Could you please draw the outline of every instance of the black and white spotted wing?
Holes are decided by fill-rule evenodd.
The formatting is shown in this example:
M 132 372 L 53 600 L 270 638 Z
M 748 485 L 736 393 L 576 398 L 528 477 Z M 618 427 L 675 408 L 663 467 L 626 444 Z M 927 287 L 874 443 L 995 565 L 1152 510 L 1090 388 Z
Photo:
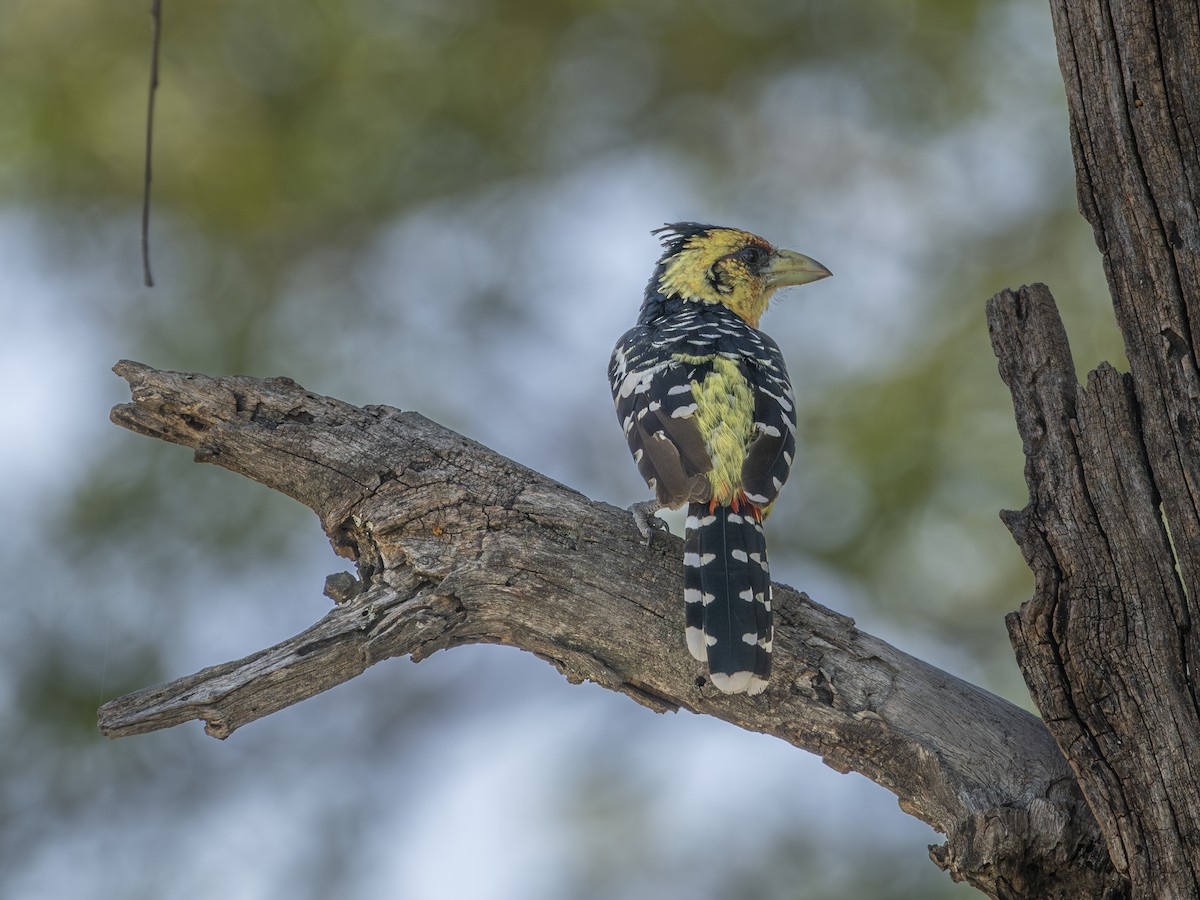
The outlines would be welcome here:
M 712 468 L 703 437 L 693 416 L 696 408 L 691 385 L 712 367 L 704 362 L 692 363 L 675 359 L 668 346 L 657 346 L 646 334 L 645 326 L 638 326 L 626 334 L 617 345 L 610 363 L 609 374 L 617 415 L 641 475 L 663 506 L 676 507 L 684 503 L 707 501 L 712 494 L 707 474 Z
M 753 373 L 749 379 L 754 389 L 755 401 L 754 427 L 755 435 L 747 448 L 742 470 L 743 489 L 750 502 L 764 508 L 774 501 L 789 475 L 795 452 L 796 414 L 793 392 L 782 354 L 773 340 L 764 334 L 756 333 L 761 354 L 749 363 Z

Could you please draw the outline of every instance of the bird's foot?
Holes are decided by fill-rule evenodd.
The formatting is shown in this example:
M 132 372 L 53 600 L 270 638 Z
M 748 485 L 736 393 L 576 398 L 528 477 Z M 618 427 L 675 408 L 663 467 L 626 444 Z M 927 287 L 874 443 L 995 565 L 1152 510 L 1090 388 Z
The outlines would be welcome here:
M 654 533 L 668 530 L 668 525 L 654 514 L 663 506 L 656 500 L 647 500 L 632 504 L 629 509 L 638 530 L 646 540 L 646 547 L 651 546 Z

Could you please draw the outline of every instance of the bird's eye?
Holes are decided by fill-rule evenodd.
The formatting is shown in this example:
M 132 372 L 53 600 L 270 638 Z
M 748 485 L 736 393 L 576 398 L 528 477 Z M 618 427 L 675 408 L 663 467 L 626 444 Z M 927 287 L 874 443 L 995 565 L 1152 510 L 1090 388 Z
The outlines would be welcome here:
M 764 249 L 756 245 L 749 245 L 739 250 L 736 256 L 740 259 L 745 262 L 752 268 L 758 268 L 765 262 L 767 254 Z

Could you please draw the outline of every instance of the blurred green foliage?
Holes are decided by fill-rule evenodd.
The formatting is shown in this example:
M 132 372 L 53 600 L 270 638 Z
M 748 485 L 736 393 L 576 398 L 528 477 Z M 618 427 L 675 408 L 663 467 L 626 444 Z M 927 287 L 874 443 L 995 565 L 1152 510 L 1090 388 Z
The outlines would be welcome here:
M 101 412 L 124 392 L 104 368 L 123 355 L 169 368 L 290 375 L 315 391 L 417 409 L 599 498 L 628 504 L 642 491 L 610 410 L 602 375 L 610 345 L 634 314 L 657 249 L 648 229 L 684 217 L 741 225 L 821 258 L 838 276 L 778 304 L 765 323 L 787 354 L 801 397 L 802 462 L 771 522 L 775 573 L 909 649 L 1025 703 L 1001 618 L 1029 595 L 1031 580 L 995 513 L 1025 503 L 1019 442 L 987 341 L 982 302 L 1001 287 L 1046 280 L 1059 298 L 1081 369 L 1121 355 L 1090 234 L 1075 212 L 1065 111 L 1046 10 L 1027 0 L 882 0 L 878 2 L 487 0 L 165 1 L 151 238 L 158 288 L 141 289 L 137 234 L 150 30 L 145 4 L 10 0 L 0 6 L 0 227 L 9 247 L 0 313 L 16 325 L 3 354 L 15 384 L 2 450 L 12 477 L 0 499 L 17 513 L 3 557 L 10 600 L 0 611 L 0 706 L 10 724 L 0 745 L 0 870 L 15 873 L 0 889 L 21 896 L 75 859 L 60 896 L 201 897 L 214 858 L 248 878 L 247 896 L 376 896 L 398 877 L 382 863 L 454 806 L 423 771 L 446 747 L 471 749 L 454 775 L 465 780 L 511 738 L 516 759 L 551 759 L 560 767 L 513 763 L 504 776 L 554 795 L 515 814 L 505 839 L 548 834 L 559 841 L 488 896 L 664 896 L 685 884 L 697 897 L 964 896 L 923 858 L 924 837 L 862 838 L 886 807 L 899 835 L 904 816 L 835 775 L 820 791 L 797 790 L 791 764 L 753 790 L 787 810 L 726 860 L 697 845 L 696 822 L 672 819 L 671 759 L 728 741 L 717 723 L 669 722 L 559 684 L 533 660 L 460 651 L 414 670 L 393 666 L 211 748 L 195 731 L 104 744 L 89 724 L 101 699 L 262 647 L 321 615 L 320 576 L 337 567 L 308 511 L 178 451 L 112 429 Z M 821 791 L 836 791 L 861 818 L 831 832 Z M 496 814 L 500 784 L 476 789 L 468 818 Z M 764 745 L 741 735 L 751 773 Z M 238 842 L 228 835 L 230 809 L 247 824 Z M 120 874 L 109 858 L 153 861 Z M 564 729 L 578 703 L 594 721 Z M 296 797 L 296 783 L 320 785 L 313 800 Z M 347 783 L 345 766 L 372 769 Z

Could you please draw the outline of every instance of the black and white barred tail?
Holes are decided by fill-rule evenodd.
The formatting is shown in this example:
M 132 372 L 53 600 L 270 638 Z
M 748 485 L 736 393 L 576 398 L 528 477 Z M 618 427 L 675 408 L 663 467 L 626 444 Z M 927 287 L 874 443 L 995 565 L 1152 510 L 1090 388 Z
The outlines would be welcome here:
M 688 649 L 695 658 L 708 663 L 712 684 L 726 693 L 759 693 L 765 690 L 770 672 L 773 632 L 771 602 L 771 586 L 764 531 L 751 505 L 743 505 L 740 513 L 719 504 L 710 511 L 709 503 L 693 503 L 688 506 L 684 553 L 685 618 Z

